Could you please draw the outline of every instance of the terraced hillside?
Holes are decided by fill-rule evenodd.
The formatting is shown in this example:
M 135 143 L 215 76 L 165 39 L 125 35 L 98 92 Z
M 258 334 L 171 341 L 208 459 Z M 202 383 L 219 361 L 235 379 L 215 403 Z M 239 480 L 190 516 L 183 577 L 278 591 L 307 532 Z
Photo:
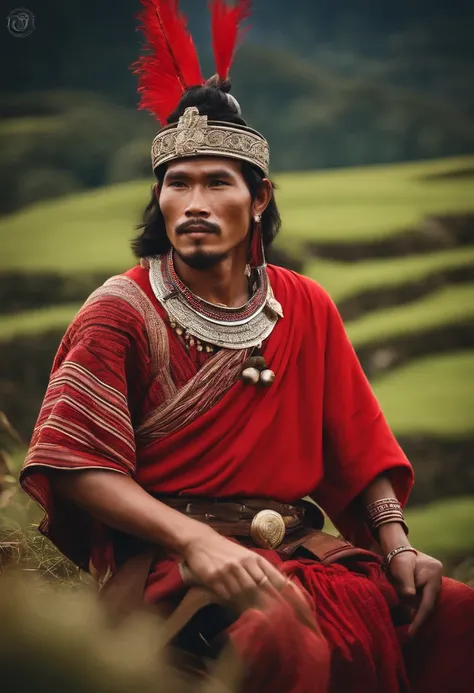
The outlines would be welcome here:
M 316 279 L 329 291 L 340 307 L 350 336 L 395 433 L 415 465 L 418 481 L 412 502 L 474 492 L 474 474 L 471 463 L 474 435 L 474 336 L 474 156 L 442 161 L 278 176 L 278 199 L 285 225 L 275 253 L 278 260 Z M 47 380 L 52 357 L 63 331 L 85 297 L 103 278 L 127 268 L 133 262 L 128 247 L 133 228 L 149 198 L 151 181 L 139 181 L 37 205 L 0 221 L 0 405 L 25 436 L 31 430 Z

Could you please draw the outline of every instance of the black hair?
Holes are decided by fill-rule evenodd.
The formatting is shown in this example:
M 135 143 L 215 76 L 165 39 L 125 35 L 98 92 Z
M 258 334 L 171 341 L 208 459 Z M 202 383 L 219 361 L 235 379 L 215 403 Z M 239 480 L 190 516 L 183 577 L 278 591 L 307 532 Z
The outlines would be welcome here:
M 191 106 L 196 106 L 201 115 L 207 115 L 209 119 L 223 121 L 231 125 L 247 125 L 240 114 L 237 106 L 232 99 L 227 96 L 230 91 L 230 82 L 219 82 L 217 78 L 213 77 L 203 86 L 190 87 L 183 95 L 177 108 L 168 118 L 168 124 L 176 123 L 184 113 L 185 109 Z M 132 242 L 132 249 L 136 257 L 140 258 L 166 253 L 170 247 L 170 243 L 166 231 L 164 219 L 153 187 L 151 199 L 144 211 L 141 223 L 136 226 L 141 232 Z M 270 201 L 262 214 L 261 223 L 262 236 L 265 249 L 269 248 L 281 228 L 281 218 L 273 194 Z M 242 161 L 242 174 L 249 190 L 253 202 L 261 187 L 264 176 L 263 172 L 248 162 Z M 162 183 L 166 172 L 167 164 L 155 168 L 155 175 L 159 183 Z

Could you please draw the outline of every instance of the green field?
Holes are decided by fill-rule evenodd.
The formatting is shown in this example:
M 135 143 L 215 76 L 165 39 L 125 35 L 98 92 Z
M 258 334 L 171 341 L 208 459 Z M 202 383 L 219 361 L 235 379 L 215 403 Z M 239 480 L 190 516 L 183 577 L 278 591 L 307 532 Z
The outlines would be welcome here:
M 434 328 L 452 325 L 474 319 L 474 284 L 465 285 L 445 287 L 411 303 L 378 310 L 369 313 L 356 320 L 348 322 L 346 326 L 350 338 L 355 348 L 385 340 L 428 330 Z
M 27 311 L 15 314 L 0 315 L 0 341 L 7 341 L 17 337 L 38 334 L 43 334 L 51 330 L 65 330 L 73 318 L 80 308 L 82 304 L 67 304 L 58 306 L 48 306 L 40 309 Z
M 367 292 L 376 291 L 380 289 L 396 289 L 408 283 L 420 283 L 439 274 L 462 268 L 472 268 L 474 274 L 474 247 L 461 247 L 440 252 L 353 263 L 354 264 L 318 259 L 312 259 L 306 264 L 305 273 L 324 287 L 336 302 Z
M 474 433 L 474 390 L 472 378 L 474 371 L 474 351 L 465 351 L 425 357 L 411 361 L 410 363 L 374 380 L 372 386 L 391 427 L 396 434 L 411 434 L 454 437 L 468 435 Z
M 407 509 L 406 514 L 407 522 L 410 528 L 410 539 L 414 546 L 426 553 L 445 559 L 474 553 L 474 497 L 461 497 L 432 503 L 421 508 Z
M 474 156 L 440 161 L 280 175 L 275 179 L 278 185 L 277 200 L 283 217 L 284 227 L 279 243 L 291 251 L 297 251 L 306 241 L 361 241 L 386 237 L 419 225 L 426 215 L 474 210 L 472 177 L 426 178 L 433 175 L 474 167 Z M 130 266 L 132 259 L 128 243 L 134 234 L 134 227 L 150 198 L 152 180 L 129 183 L 77 194 L 51 202 L 43 202 L 0 220 L 0 270 L 51 271 L 66 273 L 73 271 L 120 271 Z
M 474 167 L 474 156 L 442 161 L 346 169 L 313 173 L 289 174 L 278 177 L 278 200 L 288 232 L 284 242 L 290 245 L 292 241 L 365 241 L 388 236 L 419 225 L 425 216 L 452 211 L 469 211 L 474 209 L 473 186 L 473 176 L 465 178 L 450 177 L 435 179 L 426 179 L 426 177 Z
M 112 273 L 127 270 L 134 262 L 129 246 L 135 234 L 134 228 L 151 197 L 151 181 L 130 183 L 77 194 L 51 202 L 43 202 L 0 220 L 0 244 L 2 251 L 0 258 L 0 272 L 8 269 L 29 272 L 53 271 L 58 273 L 108 271 Z

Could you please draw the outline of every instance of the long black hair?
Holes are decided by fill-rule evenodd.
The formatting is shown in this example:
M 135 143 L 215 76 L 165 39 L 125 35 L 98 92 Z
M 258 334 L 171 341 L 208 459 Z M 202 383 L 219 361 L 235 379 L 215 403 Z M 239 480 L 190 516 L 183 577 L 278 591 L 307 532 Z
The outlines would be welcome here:
M 229 124 L 246 125 L 239 113 L 235 104 L 227 95 L 230 91 L 230 82 L 219 83 L 215 78 L 211 78 L 206 85 L 189 88 L 183 95 L 177 108 L 168 118 L 168 124 L 176 123 L 184 113 L 185 109 L 191 106 L 196 106 L 201 115 L 207 115 L 209 119 L 223 121 Z M 166 253 L 170 247 L 170 242 L 166 233 L 165 221 L 153 186 L 151 199 L 144 211 L 141 223 L 136 226 L 141 232 L 132 242 L 132 249 L 136 257 L 140 258 Z M 269 248 L 281 228 L 281 218 L 273 194 L 270 201 L 262 214 L 261 223 L 262 236 L 265 249 Z M 242 160 L 242 174 L 249 190 L 252 201 L 256 198 L 261 187 L 264 176 L 261 170 Z M 165 164 L 156 168 L 154 172 L 159 183 L 163 182 L 167 166 Z

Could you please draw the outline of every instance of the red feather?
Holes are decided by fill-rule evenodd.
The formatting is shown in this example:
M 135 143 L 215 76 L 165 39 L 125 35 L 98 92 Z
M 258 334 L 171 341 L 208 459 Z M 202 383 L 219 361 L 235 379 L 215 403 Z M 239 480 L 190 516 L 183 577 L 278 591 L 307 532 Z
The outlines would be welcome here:
M 224 0 L 211 0 L 210 6 L 212 18 L 212 27 L 213 47 L 217 73 L 221 80 L 227 80 L 231 66 L 238 37 L 240 38 L 241 30 L 240 23 L 250 15 L 250 0 L 239 0 L 235 6 L 228 5 Z
M 141 0 L 143 8 L 138 17 L 140 23 L 139 28 L 144 34 L 146 41 L 145 49 L 151 52 L 142 56 L 132 66 L 135 74 L 139 75 L 139 84 L 138 91 L 141 95 L 139 108 L 151 111 L 163 125 L 172 111 L 176 108 L 183 93 L 188 87 L 204 83 L 196 49 L 192 38 L 187 28 L 187 20 L 179 9 L 179 0 Z

